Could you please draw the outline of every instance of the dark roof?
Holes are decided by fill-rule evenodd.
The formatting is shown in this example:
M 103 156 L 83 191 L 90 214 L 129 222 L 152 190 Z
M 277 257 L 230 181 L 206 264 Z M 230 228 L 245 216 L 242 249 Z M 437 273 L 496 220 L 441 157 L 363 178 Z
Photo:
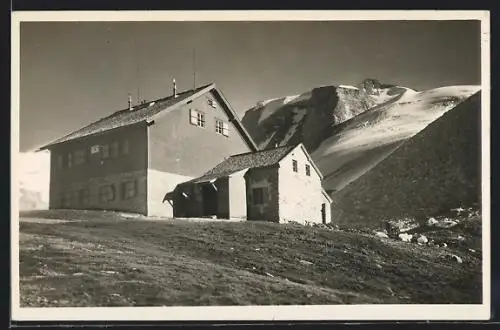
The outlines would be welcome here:
M 292 145 L 290 146 L 285 146 L 261 150 L 262 151 L 244 153 L 231 156 L 207 172 L 202 176 L 187 182 L 204 182 L 221 177 L 226 176 L 245 169 L 270 166 L 276 164 L 297 146 Z
M 132 110 L 126 109 L 117 111 L 108 116 L 103 118 L 67 135 L 52 142 L 40 148 L 42 150 L 54 145 L 76 139 L 114 129 L 120 127 L 126 126 L 149 120 L 174 107 L 185 103 L 213 89 L 219 98 L 227 105 L 224 109 L 229 111 L 228 115 L 233 123 L 237 128 L 242 136 L 253 150 L 258 149 L 248 133 L 244 128 L 234 111 L 222 95 L 216 88 L 214 84 L 209 84 L 193 90 L 185 91 L 177 94 L 177 97 L 171 96 L 152 101 L 149 101 L 143 104 L 134 106 Z

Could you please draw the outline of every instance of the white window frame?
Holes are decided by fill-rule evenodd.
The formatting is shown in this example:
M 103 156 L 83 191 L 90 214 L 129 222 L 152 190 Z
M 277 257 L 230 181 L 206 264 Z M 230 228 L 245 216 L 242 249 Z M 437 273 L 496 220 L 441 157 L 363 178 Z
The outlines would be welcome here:
M 118 141 L 113 141 L 110 145 L 109 149 L 109 153 L 111 158 L 116 158 L 119 156 L 120 146 Z
M 85 149 L 77 149 L 79 150 L 75 150 L 74 155 L 74 165 L 77 166 L 85 163 Z
M 89 188 L 83 188 L 85 189 L 80 189 L 78 193 L 78 198 L 79 204 L 83 206 L 87 206 L 90 205 L 90 192 Z
M 103 144 L 100 149 L 101 149 L 101 157 L 102 159 L 106 159 L 110 157 L 110 148 L 109 144 Z
M 220 119 L 215 119 L 215 129 L 216 133 L 223 135 L 227 137 L 229 136 L 229 124 L 226 122 Z
M 127 139 L 125 139 L 122 144 L 121 147 L 121 151 L 123 155 L 125 155 L 129 154 L 130 148 L 129 144 L 129 140 Z
M 131 199 L 137 196 L 138 194 L 137 180 L 128 180 L 122 182 L 122 200 L 126 200 Z
M 64 164 L 64 159 L 63 155 L 58 155 L 57 162 L 58 167 L 59 169 L 63 168 Z
M 205 114 L 203 112 L 199 111 L 197 111 L 197 126 L 200 127 L 204 128 L 206 125 L 206 121 Z
M 204 113 L 201 111 L 193 109 L 190 109 L 190 123 L 193 125 L 203 128 L 205 128 L 206 124 L 206 118 L 205 113 Z
M 115 188 L 113 184 L 108 184 L 110 185 L 104 185 L 99 187 L 99 202 L 102 203 L 108 203 L 114 201 L 116 197 L 116 193 Z

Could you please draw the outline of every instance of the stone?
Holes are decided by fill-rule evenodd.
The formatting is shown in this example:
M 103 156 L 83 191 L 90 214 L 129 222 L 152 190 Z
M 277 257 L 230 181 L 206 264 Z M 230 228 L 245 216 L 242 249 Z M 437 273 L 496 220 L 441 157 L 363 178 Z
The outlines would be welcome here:
M 428 240 L 426 236 L 422 235 L 418 237 L 417 242 L 417 243 L 422 244 L 427 244 L 428 242 Z
M 434 218 L 432 217 L 428 219 L 427 224 L 429 226 L 433 226 L 439 222 Z
M 441 228 L 448 229 L 446 228 L 451 228 L 457 225 L 458 223 L 455 221 L 449 219 L 445 219 L 435 224 L 436 227 Z
M 454 255 L 449 255 L 448 258 L 449 258 L 456 261 L 456 262 L 461 263 L 463 262 L 462 258 L 458 257 L 460 256 Z
M 384 232 L 375 232 L 375 236 L 381 238 L 389 238 L 389 236 Z
M 413 237 L 413 235 L 408 234 L 404 233 L 403 234 L 399 234 L 399 236 L 397 237 L 399 237 L 401 241 L 406 242 L 411 242 L 411 241 Z
M 304 265 L 311 265 L 314 263 L 304 260 L 300 259 L 302 260 L 299 260 L 300 263 Z

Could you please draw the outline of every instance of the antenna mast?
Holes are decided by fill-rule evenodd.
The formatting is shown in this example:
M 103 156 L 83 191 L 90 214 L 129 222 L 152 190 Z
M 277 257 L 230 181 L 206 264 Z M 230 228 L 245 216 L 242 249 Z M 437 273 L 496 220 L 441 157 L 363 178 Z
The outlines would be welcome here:
M 195 48 L 193 48 L 193 91 L 196 90 L 196 65 L 195 56 L 196 56 L 195 52 Z
M 136 46 L 136 71 L 137 89 L 137 101 L 139 105 L 141 103 L 140 92 L 140 61 L 138 52 L 138 48 Z

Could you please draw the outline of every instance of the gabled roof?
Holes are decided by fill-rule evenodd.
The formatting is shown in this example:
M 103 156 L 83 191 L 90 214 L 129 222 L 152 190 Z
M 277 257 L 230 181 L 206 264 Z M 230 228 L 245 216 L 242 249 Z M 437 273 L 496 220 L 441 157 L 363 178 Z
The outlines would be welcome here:
M 249 134 L 245 129 L 236 114 L 222 94 L 213 83 L 198 88 L 194 90 L 185 91 L 177 94 L 177 97 L 171 96 L 148 102 L 140 105 L 136 105 L 132 110 L 126 109 L 117 111 L 80 129 L 58 139 L 38 149 L 43 150 L 55 145 L 76 139 L 108 131 L 113 129 L 151 120 L 167 113 L 210 91 L 214 92 L 215 95 L 224 110 L 243 138 L 252 150 L 259 150 Z
M 255 152 L 251 152 L 234 155 L 228 158 L 207 172 L 202 176 L 187 182 L 194 182 L 196 183 L 209 181 L 221 177 L 227 176 L 239 171 L 251 168 L 265 167 L 275 165 L 289 153 L 296 146 L 282 146 L 284 147 L 270 148 Z

